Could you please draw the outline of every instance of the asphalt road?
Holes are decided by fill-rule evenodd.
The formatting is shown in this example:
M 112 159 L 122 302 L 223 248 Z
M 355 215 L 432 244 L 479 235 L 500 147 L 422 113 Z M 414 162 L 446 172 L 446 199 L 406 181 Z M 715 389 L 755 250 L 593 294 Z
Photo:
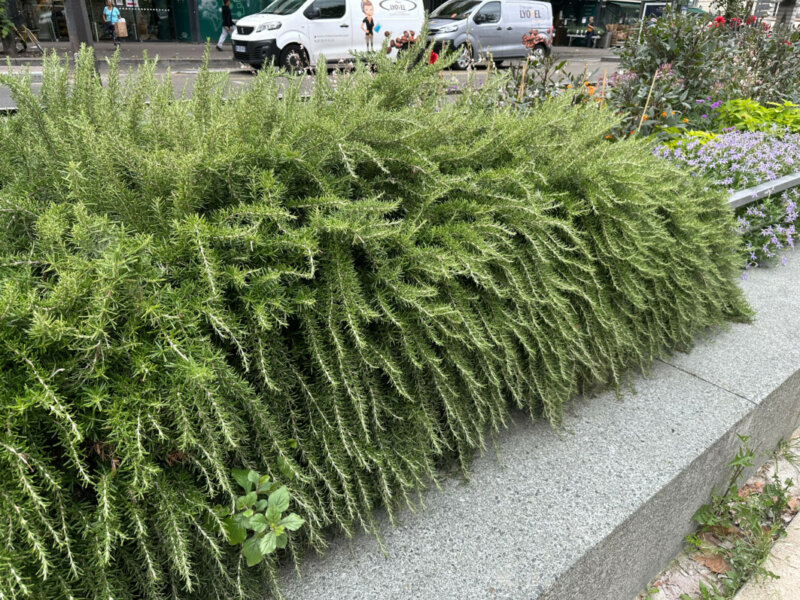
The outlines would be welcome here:
M 592 60 L 571 60 L 567 62 L 566 71 L 571 74 L 578 75 L 586 71 L 589 76 L 599 80 L 605 69 L 610 74 L 618 67 L 618 63 L 612 62 L 602 62 L 598 59 Z M 176 95 L 185 88 L 190 94 L 198 71 L 191 68 L 174 70 L 172 74 Z M 254 71 L 247 69 L 232 68 L 225 69 L 228 73 L 231 84 L 235 87 L 246 86 L 253 79 Z M 446 73 L 446 82 L 463 86 L 469 76 L 467 72 L 453 70 Z M 0 110 L 14 108 L 15 104 L 7 87 L 0 85 Z M 41 72 L 41 67 L 31 67 L 31 72 L 34 78 L 32 85 L 34 92 L 37 93 L 42 85 L 36 81 L 36 75 Z M 485 67 L 478 67 L 476 72 L 473 76 L 474 80 L 480 82 L 485 76 Z M 17 73 L 22 69 L 16 69 Z

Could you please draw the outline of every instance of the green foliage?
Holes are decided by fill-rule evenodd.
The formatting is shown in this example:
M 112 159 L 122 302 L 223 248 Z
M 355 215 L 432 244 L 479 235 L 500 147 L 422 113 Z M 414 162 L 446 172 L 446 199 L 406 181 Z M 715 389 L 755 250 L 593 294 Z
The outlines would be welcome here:
M 378 504 L 392 512 L 436 478 L 438 461 L 451 456 L 465 465 L 517 408 L 559 424 L 565 402 L 578 393 L 624 384 L 626 368 L 645 367 L 663 352 L 690 347 L 699 331 L 750 315 L 737 285 L 737 241 L 723 197 L 652 154 L 646 139 L 607 144 L 601 137 L 616 123 L 610 112 L 557 99 L 529 112 L 488 107 L 483 91 L 445 98 L 436 64 L 413 67 L 411 51 L 394 65 L 381 57 L 372 73 L 361 67 L 332 85 L 321 70 L 307 99 L 301 96 L 301 78 L 284 81 L 265 69 L 243 91 L 229 86 L 224 75 L 200 70 L 192 96 L 175 101 L 171 79 L 156 77 L 152 62 L 123 79 L 112 62 L 108 81 L 101 86 L 89 51 L 81 53 L 74 76 L 53 55 L 47 58 L 39 95 L 24 80 L 0 76 L 21 109 L 0 127 L 0 278 L 0 478 L 0 593 L 7 599 L 249 598 L 263 595 L 263 581 L 275 582 L 275 552 L 249 570 L 242 553 L 224 543 L 225 521 L 213 507 L 236 504 L 239 473 L 231 478 L 232 464 L 281 480 L 306 525 L 287 539 L 286 554 L 293 560 L 306 545 L 324 549 L 326 530 L 373 529 L 372 510 Z
M 651 74 L 643 76 L 631 71 L 611 76 L 605 100 L 618 116 L 620 123 L 612 132 L 615 137 L 619 138 L 639 132 L 643 135 L 657 135 L 662 138 L 666 130 L 685 130 L 687 120 L 684 115 L 691 109 L 689 91 L 685 89 L 683 79 L 668 65 L 663 65 Z
M 660 132 L 664 138 L 660 143 L 659 146 L 673 149 L 680 147 L 685 147 L 689 144 L 696 142 L 700 147 L 717 138 L 717 134 L 712 132 L 699 130 L 688 130 L 677 128 L 665 128 Z
M 0 38 L 3 38 L 9 34 L 12 30 L 13 25 L 8 17 L 7 12 L 7 0 L 0 0 Z
M 651 100 L 657 106 L 648 117 L 650 125 L 649 133 L 661 126 L 676 126 L 672 113 L 699 128 L 707 128 L 714 111 L 708 105 L 737 98 L 749 98 L 762 103 L 797 99 L 800 88 L 800 33 L 785 26 L 778 26 L 768 31 L 759 26 L 717 26 L 706 17 L 668 11 L 654 26 L 643 28 L 641 38 L 633 35 L 621 53 L 621 67 L 628 73 L 620 79 L 621 86 L 612 86 L 608 95 L 609 102 L 633 121 L 640 116 L 655 73 L 669 73 L 667 80 L 655 86 Z M 664 123 L 660 115 L 665 112 L 669 118 Z
M 264 558 L 277 550 L 286 548 L 288 541 L 287 531 L 296 531 L 306 522 L 294 512 L 284 517 L 283 513 L 288 509 L 291 497 L 287 488 L 271 481 L 268 475 L 261 475 L 254 470 L 234 469 L 232 473 L 233 477 L 244 490 L 245 494 L 236 498 L 233 512 L 227 507 L 220 508 L 217 513 L 223 520 L 224 533 L 229 545 L 242 545 L 242 552 L 248 566 L 252 567 L 262 562 Z M 248 531 L 255 532 L 248 538 Z M 260 499 L 259 495 L 269 495 Z
M 730 600 L 750 578 L 775 576 L 762 566 L 777 539 L 786 534 L 782 517 L 789 508 L 790 490 L 793 484 L 790 479 L 782 481 L 776 472 L 765 486 L 745 486 L 740 491 L 738 483 L 741 479 L 745 469 L 753 466 L 754 453 L 747 445 L 749 437 L 739 436 L 743 444 L 729 465 L 734 470 L 724 495 L 714 495 L 710 504 L 702 506 L 692 518 L 700 526 L 698 532 L 687 536 L 686 541 L 690 548 L 701 553 L 718 555 L 725 560 L 726 571 L 718 575 L 715 584 L 701 585 L 701 599 L 706 600 Z M 708 539 L 712 539 L 719 543 L 710 544 Z M 692 600 L 687 594 L 680 597 Z
M 748 16 L 746 4 L 744 0 L 712 0 L 711 5 L 712 9 L 723 16 L 728 20 L 731 18 L 738 18 L 743 21 Z
M 699 582 L 699 589 L 700 593 L 699 600 L 728 600 L 714 585 L 708 586 L 703 582 Z M 679 600 L 696 600 L 687 594 L 682 594 Z
M 781 103 L 769 102 L 764 106 L 753 100 L 738 98 L 724 103 L 718 108 L 716 116 L 718 121 L 714 124 L 720 127 L 732 127 L 752 131 L 770 131 L 776 127 L 782 130 L 788 130 L 794 133 L 800 133 L 800 106 L 788 101 Z
M 547 55 L 541 58 L 530 57 L 525 66 L 514 65 L 507 72 L 506 76 L 502 78 L 501 94 L 499 99 L 491 97 L 487 99 L 491 104 L 512 105 L 522 108 L 534 107 L 549 99 L 562 94 L 567 88 L 581 89 L 585 81 L 585 75 L 575 75 L 568 72 L 566 68 L 567 61 L 558 61 L 551 55 Z

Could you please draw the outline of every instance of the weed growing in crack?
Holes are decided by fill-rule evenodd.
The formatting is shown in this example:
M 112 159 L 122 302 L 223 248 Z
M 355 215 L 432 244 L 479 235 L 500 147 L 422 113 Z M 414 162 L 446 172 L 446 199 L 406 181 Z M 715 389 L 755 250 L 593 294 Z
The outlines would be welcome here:
M 715 574 L 715 583 L 700 583 L 700 599 L 705 600 L 730 600 L 749 579 L 756 577 L 778 577 L 763 566 L 775 541 L 785 536 L 785 527 L 797 511 L 799 502 L 790 493 L 794 481 L 788 478 L 782 481 L 777 469 L 778 458 L 783 458 L 795 465 L 800 459 L 797 440 L 781 442 L 774 455 L 776 471 L 767 482 L 748 483 L 740 488 L 738 484 L 745 469 L 753 466 L 754 453 L 748 445 L 749 437 L 739 436 L 743 445 L 729 465 L 734 469 L 724 495 L 714 494 L 710 503 L 701 507 L 692 518 L 700 526 L 697 532 L 688 536 L 686 540 L 697 562 L 706 566 Z M 696 600 L 687 594 L 682 594 L 680 600 Z

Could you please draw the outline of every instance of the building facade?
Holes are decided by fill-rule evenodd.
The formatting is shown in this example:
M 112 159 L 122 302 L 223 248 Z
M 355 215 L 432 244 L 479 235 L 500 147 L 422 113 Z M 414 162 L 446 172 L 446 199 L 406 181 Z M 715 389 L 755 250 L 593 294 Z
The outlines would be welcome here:
M 784 24 L 796 27 L 800 27 L 800 0 L 755 0 L 750 3 L 751 8 L 751 12 L 771 25 L 778 24 Z M 714 13 L 713 0 L 699 0 L 699 6 L 708 12 Z
M 126 20 L 130 41 L 171 41 L 200 42 L 217 39 L 221 28 L 221 12 L 222 0 L 113 0 Z M 612 24 L 622 26 L 634 24 L 641 14 L 642 0 L 552 0 L 554 23 L 557 29 L 565 31 L 582 27 L 591 15 L 600 27 Z M 15 3 L 25 22 L 43 41 L 68 41 L 65 0 L 6 0 Z M 800 0 L 752 0 L 753 12 L 770 24 L 783 23 L 800 26 Z M 102 12 L 106 0 L 83 0 L 86 5 L 91 35 L 95 41 L 104 40 Z M 231 0 L 231 9 L 234 20 L 262 10 L 271 0 Z M 713 13 L 712 0 L 691 0 L 704 10 Z M 422 0 L 427 10 L 431 10 L 442 4 L 444 0 Z
M 130 41 L 168 41 L 203 42 L 208 39 L 217 40 L 222 22 L 221 15 L 222 0 L 112 0 L 126 22 Z M 7 0 L 16 3 L 26 25 L 35 32 L 42 41 L 68 41 L 65 0 Z M 104 40 L 103 23 L 103 10 L 106 0 L 83 0 L 86 6 L 91 34 L 94 41 Z M 260 11 L 268 4 L 267 0 L 231 0 L 232 16 L 236 19 Z

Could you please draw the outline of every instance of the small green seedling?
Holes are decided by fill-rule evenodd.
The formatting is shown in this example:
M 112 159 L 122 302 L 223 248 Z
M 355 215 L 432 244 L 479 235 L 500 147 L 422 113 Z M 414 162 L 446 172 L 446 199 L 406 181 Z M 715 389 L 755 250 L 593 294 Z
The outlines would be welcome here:
M 237 498 L 233 512 L 227 507 L 220 509 L 220 516 L 224 517 L 223 521 L 225 537 L 231 545 L 243 544 L 242 552 L 248 566 L 258 565 L 266 556 L 286 547 L 288 540 L 287 531 L 297 531 L 306 521 L 294 513 L 283 516 L 290 504 L 290 494 L 286 487 L 270 480 L 268 475 L 261 475 L 253 470 L 233 469 L 232 474 L 234 478 L 244 490 L 245 494 Z M 250 530 L 253 534 L 248 537 Z

